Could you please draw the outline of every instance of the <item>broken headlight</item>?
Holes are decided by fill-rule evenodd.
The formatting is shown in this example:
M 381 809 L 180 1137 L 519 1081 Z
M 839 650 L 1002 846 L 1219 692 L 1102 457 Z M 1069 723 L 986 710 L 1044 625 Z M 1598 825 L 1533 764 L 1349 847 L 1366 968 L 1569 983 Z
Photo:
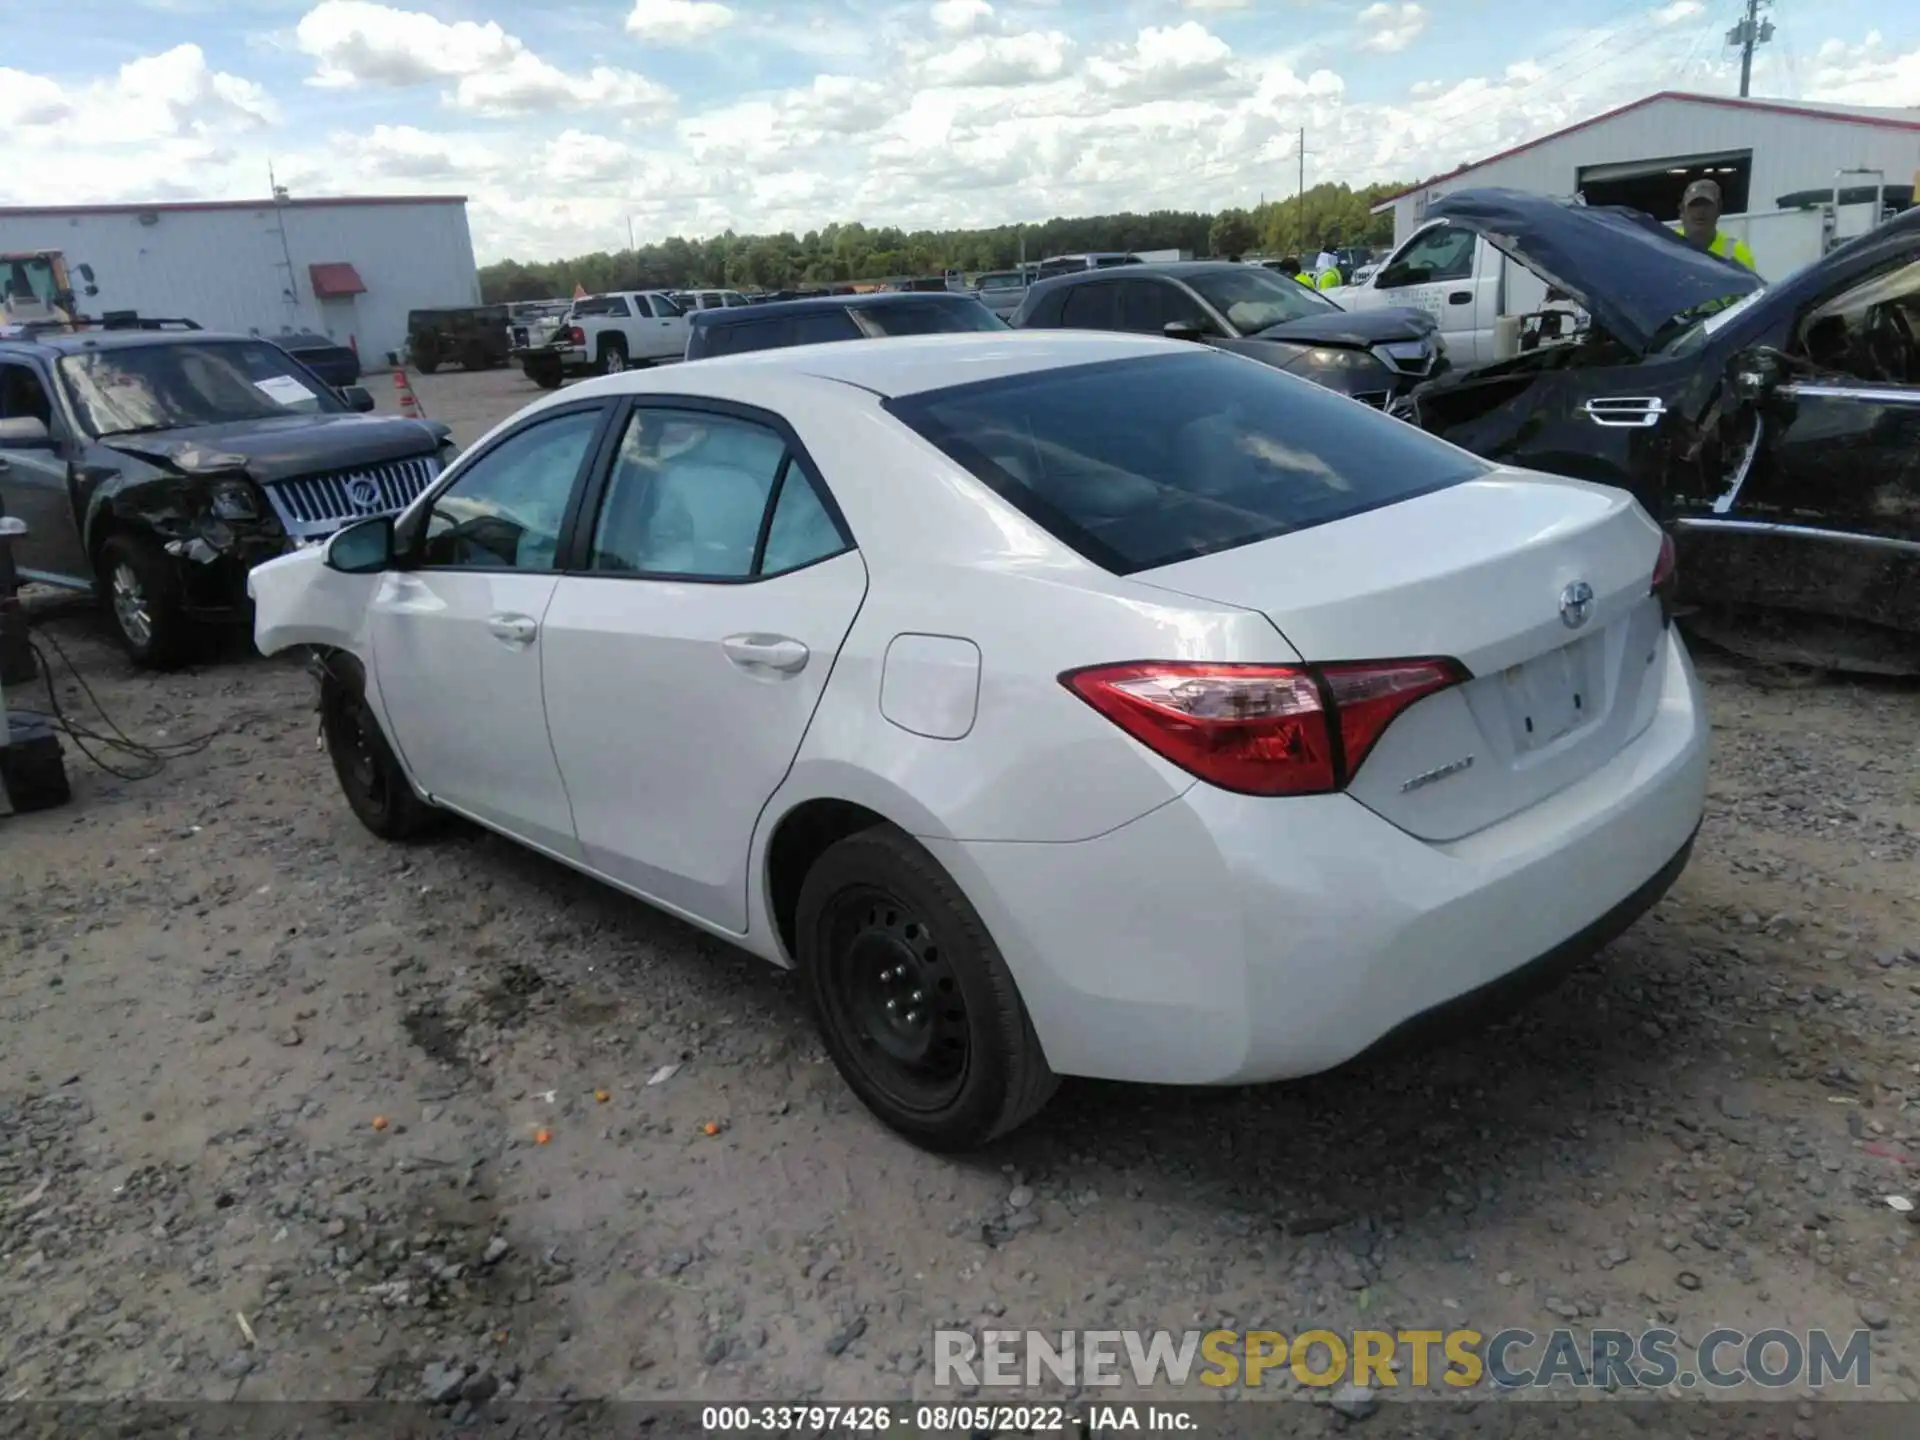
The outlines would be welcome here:
M 216 482 L 211 491 L 211 512 L 219 520 L 236 520 L 247 521 L 261 519 L 263 513 L 258 493 L 249 481 L 242 479 L 230 479 Z

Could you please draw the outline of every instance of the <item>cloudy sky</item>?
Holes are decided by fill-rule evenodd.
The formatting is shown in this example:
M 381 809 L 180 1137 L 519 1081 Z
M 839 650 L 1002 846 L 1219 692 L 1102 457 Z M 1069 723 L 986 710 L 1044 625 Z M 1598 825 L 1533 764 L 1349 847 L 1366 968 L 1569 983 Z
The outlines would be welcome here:
M 574 254 L 668 235 L 811 228 L 835 220 L 948 227 L 1157 206 L 1211 210 L 1293 191 L 1299 128 L 1307 129 L 1307 182 L 1408 179 L 1445 168 L 1658 88 L 1734 91 L 1737 60 L 1723 41 L 1745 0 L 949 0 L 519 0 L 60 0 L 57 22 L 13 29 L 0 64 L 0 204 L 263 196 L 270 164 L 296 195 L 426 192 L 468 194 L 480 260 Z M 1920 107 L 1920 5 L 1873 0 L 1777 0 L 1775 40 L 1761 51 L 1755 95 Z

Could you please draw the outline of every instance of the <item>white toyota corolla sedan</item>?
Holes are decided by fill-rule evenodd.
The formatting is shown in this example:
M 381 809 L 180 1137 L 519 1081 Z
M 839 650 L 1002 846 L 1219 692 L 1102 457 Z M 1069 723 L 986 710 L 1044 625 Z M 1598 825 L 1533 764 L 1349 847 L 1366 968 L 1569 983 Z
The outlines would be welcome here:
M 1672 552 L 1649 517 L 1619 490 L 1499 468 L 1351 400 L 1242 357 L 1157 338 L 1049 330 L 814 345 L 603 378 L 543 398 L 484 436 L 397 520 L 371 519 L 252 573 L 259 648 L 320 650 L 323 730 L 348 803 L 374 833 L 397 840 L 454 811 L 802 974 L 824 1042 L 851 1087 L 882 1120 L 929 1148 L 977 1146 L 1031 1117 L 1065 1074 L 1186 1085 L 1251 1082 L 1328 1070 L 1419 1022 L 1446 1021 L 1593 952 L 1658 899 L 1684 866 L 1703 812 L 1709 731 L 1688 654 L 1668 619 Z

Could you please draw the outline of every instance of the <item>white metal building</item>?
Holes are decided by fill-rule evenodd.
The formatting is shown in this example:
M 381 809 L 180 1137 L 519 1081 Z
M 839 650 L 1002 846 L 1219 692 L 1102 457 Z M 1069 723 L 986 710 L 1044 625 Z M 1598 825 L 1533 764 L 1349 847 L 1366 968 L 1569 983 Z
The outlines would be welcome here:
M 1565 197 L 1583 194 L 1588 204 L 1632 206 L 1666 222 L 1678 221 L 1680 199 L 1689 182 L 1707 176 L 1720 184 L 1726 216 L 1755 215 L 1798 208 L 1807 192 L 1880 185 L 1910 189 L 1920 174 L 1920 108 L 1887 109 L 1660 92 L 1433 179 L 1381 202 L 1374 213 L 1392 208 L 1397 246 L 1420 225 L 1431 202 L 1454 190 L 1495 186 Z M 1762 275 L 1781 273 L 1756 252 Z
M 308 329 L 356 346 L 370 366 L 404 343 L 408 310 L 479 304 L 480 291 L 464 196 L 395 196 L 375 197 L 0 208 L 0 251 L 59 249 L 71 265 L 91 264 L 100 293 L 80 301 L 90 315 L 118 309 L 194 320 L 205 328 L 265 334 Z

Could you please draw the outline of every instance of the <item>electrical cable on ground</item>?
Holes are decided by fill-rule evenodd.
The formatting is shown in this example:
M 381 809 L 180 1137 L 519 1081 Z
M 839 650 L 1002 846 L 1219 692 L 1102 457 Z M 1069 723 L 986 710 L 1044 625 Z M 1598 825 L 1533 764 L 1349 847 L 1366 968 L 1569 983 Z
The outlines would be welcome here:
M 204 752 L 226 727 L 183 740 L 149 744 L 129 737 L 110 716 L 73 660 L 49 631 L 40 627 L 27 639 L 46 689 L 51 719 L 87 760 L 108 774 L 128 782 L 156 777 L 169 761 Z M 105 734 L 69 716 L 59 698 L 52 668 L 37 639 L 44 638 L 64 664 L 105 727 Z M 104 752 L 122 763 L 132 762 L 132 768 L 122 768 L 102 757 Z

